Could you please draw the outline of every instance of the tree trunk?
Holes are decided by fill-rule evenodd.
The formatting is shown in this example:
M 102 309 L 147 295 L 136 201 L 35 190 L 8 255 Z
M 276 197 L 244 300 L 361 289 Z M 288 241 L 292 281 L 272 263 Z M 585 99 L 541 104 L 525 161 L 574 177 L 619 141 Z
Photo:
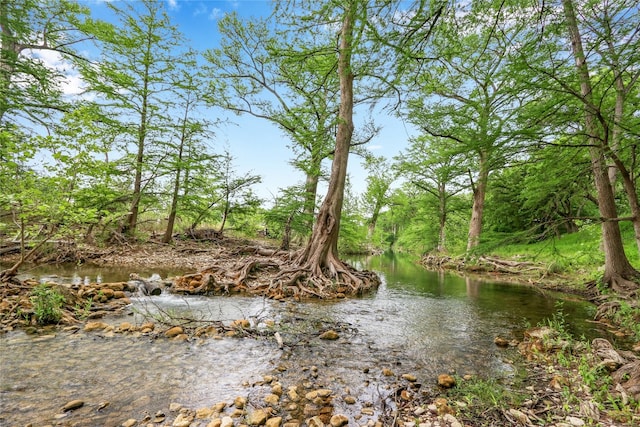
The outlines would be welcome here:
M 162 242 L 167 244 L 171 242 L 172 238 L 175 221 L 177 214 L 177 207 L 179 195 L 181 173 L 182 169 L 182 163 L 184 147 L 186 139 L 187 119 L 189 109 L 189 105 L 187 102 L 183 119 L 181 131 L 180 142 L 178 152 L 178 158 L 175 181 L 173 190 L 171 206 L 166 229 L 163 237 Z
M 145 61 L 143 78 L 142 103 L 138 128 L 137 154 L 136 159 L 133 196 L 129 214 L 128 223 L 126 227 L 123 231 L 130 236 L 134 235 L 138 223 L 139 207 L 142 195 L 142 174 L 144 163 L 144 155 L 147 132 L 147 125 L 149 112 L 148 107 L 150 94 L 149 90 L 150 74 L 149 76 L 151 64 L 147 61 Z M 146 45 L 146 56 L 151 57 L 152 42 L 149 36 Z
M 446 250 L 446 231 L 445 231 L 447 215 L 447 205 L 446 188 L 446 183 L 442 182 L 439 185 L 438 197 L 439 201 L 439 228 L 438 239 L 437 252 L 442 253 Z
M 579 80 L 585 115 L 585 127 L 590 145 L 589 149 L 597 194 L 598 206 L 600 214 L 603 219 L 602 226 L 603 245 L 605 258 L 605 268 L 603 281 L 616 291 L 622 293 L 638 289 L 638 283 L 634 281 L 640 276 L 629 262 L 624 251 L 621 234 L 618 222 L 610 219 L 617 218 L 617 214 L 614 196 L 610 182 L 606 165 L 602 140 L 599 136 L 601 134 L 593 108 L 592 89 L 588 66 L 584 52 L 572 0 L 562 0 L 563 7 L 576 65 L 577 76 Z
M 476 247 L 479 243 L 482 230 L 483 214 L 488 180 L 489 170 L 486 151 L 482 150 L 480 151 L 479 166 L 480 170 L 478 180 L 473 189 L 473 199 L 472 214 L 469 226 L 467 249 L 468 251 Z
M 337 245 L 347 172 L 349 150 L 354 129 L 353 120 L 353 81 L 354 77 L 351 67 L 351 47 L 353 28 L 354 10 L 348 6 L 343 19 L 340 41 L 338 64 L 338 70 L 340 82 L 340 103 L 335 150 L 327 194 L 320 209 L 317 220 L 310 239 L 306 247 L 301 253 L 297 260 L 297 264 L 310 271 L 312 276 L 323 277 L 327 269 L 330 277 L 335 277 L 342 264 L 339 259 Z
M 318 172 L 313 172 L 316 170 L 315 165 L 310 171 L 306 173 L 304 201 L 304 209 L 303 213 L 308 219 L 309 232 L 311 231 L 313 226 L 313 221 L 314 217 L 318 184 L 319 179 Z

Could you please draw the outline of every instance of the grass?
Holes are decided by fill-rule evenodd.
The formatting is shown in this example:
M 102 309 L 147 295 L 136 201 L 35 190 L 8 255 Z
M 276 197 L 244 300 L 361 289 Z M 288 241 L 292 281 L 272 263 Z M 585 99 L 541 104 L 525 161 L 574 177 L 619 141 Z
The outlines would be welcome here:
M 534 260 L 552 265 L 567 273 L 582 273 L 587 272 L 592 274 L 597 273 L 604 263 L 604 254 L 601 248 L 601 229 L 599 224 L 593 224 L 582 227 L 577 233 L 567 234 L 537 242 L 525 244 L 504 244 L 492 250 L 493 254 L 507 258 L 517 258 Z M 621 228 L 625 252 L 629 260 L 633 266 L 640 269 L 640 256 L 635 241 L 631 224 L 622 224 Z

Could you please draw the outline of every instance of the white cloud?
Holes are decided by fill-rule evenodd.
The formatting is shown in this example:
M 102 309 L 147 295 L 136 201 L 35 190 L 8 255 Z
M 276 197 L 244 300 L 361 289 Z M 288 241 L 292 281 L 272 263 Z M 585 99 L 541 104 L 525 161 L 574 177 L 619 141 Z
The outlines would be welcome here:
M 217 8 L 213 8 L 211 11 L 211 12 L 208 17 L 211 20 L 216 20 L 223 16 L 223 12 L 221 9 Z
M 371 145 L 367 146 L 368 149 L 373 151 L 376 150 L 380 150 L 384 147 L 383 146 L 378 144 L 376 145 Z
M 168 3 L 169 9 L 170 9 L 174 10 L 179 8 L 177 1 L 178 0 L 167 0 L 167 5 Z
M 80 74 L 73 64 L 64 58 L 58 52 L 50 50 L 39 50 L 35 51 L 32 50 L 24 52 L 25 55 L 32 57 L 41 61 L 44 66 L 59 73 L 64 77 L 58 82 L 64 95 L 77 95 L 82 93 L 85 87 L 84 82 Z

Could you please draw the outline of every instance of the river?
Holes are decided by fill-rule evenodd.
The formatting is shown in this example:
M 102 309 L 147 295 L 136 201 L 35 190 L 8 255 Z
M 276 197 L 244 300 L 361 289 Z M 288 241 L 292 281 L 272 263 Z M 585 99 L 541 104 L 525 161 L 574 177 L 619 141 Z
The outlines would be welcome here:
M 349 392 L 359 398 L 355 405 L 336 404 L 336 409 L 355 420 L 362 406 L 381 407 L 391 382 L 380 373 L 385 367 L 398 375 L 411 372 L 426 386 L 432 386 L 438 374 L 445 372 L 500 377 L 514 375 L 510 360 L 513 350 L 499 348 L 493 343 L 495 336 L 519 339 L 524 329 L 545 321 L 561 309 L 575 336 L 593 337 L 602 334 L 589 321 L 593 315 L 593 306 L 578 299 L 537 290 L 533 287 L 476 280 L 424 270 L 409 259 L 391 255 L 351 259 L 360 268 L 368 268 L 380 273 L 382 284 L 376 292 L 361 298 L 327 302 L 277 302 L 256 297 L 187 297 L 168 295 L 133 298 L 127 315 L 105 320 L 116 325 L 123 321 L 139 323 L 157 311 L 228 322 L 245 317 L 260 325 L 267 319 L 274 319 L 286 345 L 281 349 L 273 337 L 208 339 L 185 342 L 120 335 L 112 337 L 72 330 L 57 330 L 35 336 L 17 330 L 0 337 L 0 426 L 40 425 L 51 424 L 82 426 L 117 426 L 129 418 L 139 419 L 158 410 L 168 412 L 170 403 L 182 403 L 194 409 L 244 396 L 257 402 L 265 392 L 259 385 L 264 375 L 276 375 L 283 384 L 297 384 L 310 379 L 339 393 Z M 61 267 L 57 270 L 32 270 L 30 275 L 51 279 L 52 275 L 63 281 L 118 281 L 128 276 L 128 271 L 82 267 Z M 87 402 L 81 410 L 65 413 L 60 410 L 63 405 L 74 398 Z M 334 341 L 318 340 L 318 334 L 327 329 L 338 330 L 340 338 Z M 147 271 L 165 276 L 180 272 Z

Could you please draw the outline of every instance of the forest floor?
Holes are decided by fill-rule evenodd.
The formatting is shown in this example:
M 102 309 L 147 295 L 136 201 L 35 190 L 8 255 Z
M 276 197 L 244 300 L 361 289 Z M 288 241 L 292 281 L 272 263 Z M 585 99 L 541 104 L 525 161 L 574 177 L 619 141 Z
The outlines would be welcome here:
M 542 328 L 533 328 L 522 342 L 502 342 L 496 336 L 496 345 L 516 348 L 522 357 L 521 365 L 527 373 L 518 384 L 501 385 L 467 378 L 438 378 L 438 392 L 418 392 L 404 381 L 395 394 L 395 410 L 381 417 L 377 423 L 368 423 L 361 426 L 398 426 L 447 427 L 505 425 L 543 425 L 561 427 L 596 425 L 609 427 L 638 425 L 640 421 L 640 347 L 637 343 L 631 351 L 617 351 L 607 342 L 592 346 L 581 343 L 568 343 L 562 335 Z M 255 271 L 238 269 L 238 263 L 265 267 L 267 257 L 288 257 L 266 241 L 225 238 L 202 242 L 186 240 L 167 245 L 151 242 L 102 248 L 94 247 L 59 247 L 34 259 L 37 263 L 68 262 L 125 267 L 129 270 L 158 267 L 194 272 L 183 277 L 181 293 L 249 292 L 255 294 L 269 288 L 248 286 L 245 279 L 257 280 Z M 98 289 L 83 287 L 73 290 L 62 323 L 86 329 L 104 327 L 95 319 L 121 310 L 128 300 L 121 294 L 133 290 L 123 283 L 121 287 L 104 284 Z M 324 411 L 333 397 L 311 387 L 294 405 L 300 409 L 288 413 L 283 402 L 293 397 L 283 395 L 267 408 L 267 425 L 297 426 L 344 425 L 344 416 Z M 14 281 L 0 285 L 0 324 L 5 332 L 17 327 L 33 327 L 33 317 L 30 322 L 24 314 L 29 312 L 29 292 L 34 283 Z M 527 283 L 533 286 L 592 297 L 593 290 L 581 291 L 572 283 L 563 288 L 563 279 L 553 274 L 541 275 L 528 265 L 519 277 L 516 265 L 507 262 L 505 271 L 489 272 L 491 279 Z M 223 413 L 210 414 L 210 424 L 198 424 L 196 408 L 182 408 L 171 416 L 164 416 L 160 423 L 142 419 L 136 421 L 154 425 L 175 425 L 220 425 L 231 418 Z M 583 374 L 585 359 L 594 374 L 607 379 L 609 401 L 616 402 L 613 406 L 598 401 L 590 390 L 594 384 L 586 384 Z M 89 318 L 79 319 L 77 307 L 82 305 L 82 298 L 91 295 L 97 307 Z M 231 336 L 245 325 L 220 325 L 213 333 Z M 172 340 L 177 336 L 152 329 L 138 332 Z M 18 260 L 17 254 L 5 254 L 0 260 L 5 265 Z M 332 297 L 345 298 L 344 290 L 337 288 Z M 213 266 L 222 273 L 209 280 L 205 275 L 214 273 Z M 176 334 L 181 339 L 189 339 L 187 330 Z M 242 336 L 252 335 L 250 330 L 242 329 Z M 497 259 L 489 259 L 489 265 L 499 263 Z M 244 425 L 236 418 L 231 425 Z M 21 317 L 11 316 L 11 311 L 19 312 Z M 476 272 L 486 277 L 487 269 Z M 115 332 L 132 333 L 133 329 Z M 104 301 L 94 299 L 99 294 Z M 286 297 L 278 293 L 274 298 Z M 193 330 L 192 334 L 204 333 Z

